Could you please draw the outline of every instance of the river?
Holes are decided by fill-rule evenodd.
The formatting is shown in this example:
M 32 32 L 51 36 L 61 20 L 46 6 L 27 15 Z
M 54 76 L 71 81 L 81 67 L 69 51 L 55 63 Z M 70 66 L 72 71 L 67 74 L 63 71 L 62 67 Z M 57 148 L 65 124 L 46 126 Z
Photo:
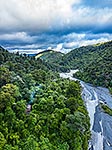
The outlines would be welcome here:
M 95 87 L 90 84 L 88 84 L 75 78 L 73 78 L 73 73 L 77 72 L 79 70 L 72 70 L 68 73 L 60 73 L 60 77 L 65 78 L 69 78 L 70 80 L 74 80 L 74 81 L 78 80 L 80 83 L 82 87 L 82 98 L 84 101 L 89 114 L 90 120 L 90 124 L 91 124 L 90 128 L 91 132 L 91 138 L 89 142 L 89 146 L 88 150 L 112 150 L 112 116 L 111 116 L 107 114 L 102 111 L 99 104 L 102 103 L 106 104 L 107 105 L 112 109 L 112 96 L 109 92 L 108 89 L 100 87 Z

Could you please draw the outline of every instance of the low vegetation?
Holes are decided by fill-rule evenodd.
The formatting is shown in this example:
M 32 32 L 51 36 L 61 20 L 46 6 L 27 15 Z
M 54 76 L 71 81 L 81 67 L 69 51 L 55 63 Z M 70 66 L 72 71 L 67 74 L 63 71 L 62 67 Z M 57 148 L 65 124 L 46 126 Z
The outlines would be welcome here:
M 112 109 L 108 107 L 108 106 L 104 104 L 100 104 L 102 109 L 103 109 L 103 111 L 111 116 L 112 116 Z

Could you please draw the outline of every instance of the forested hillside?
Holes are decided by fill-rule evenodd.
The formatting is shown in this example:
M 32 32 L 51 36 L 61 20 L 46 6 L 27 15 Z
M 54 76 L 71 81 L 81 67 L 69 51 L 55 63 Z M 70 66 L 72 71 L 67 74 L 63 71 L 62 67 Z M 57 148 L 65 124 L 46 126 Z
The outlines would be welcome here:
M 62 58 L 66 55 L 63 53 L 51 50 L 47 50 L 42 52 L 41 52 L 35 56 L 36 59 L 40 58 L 42 60 L 45 62 L 46 62 L 48 68 L 53 71 L 64 72 L 68 71 L 68 70 L 67 66 L 63 64 L 63 62 L 60 63 L 61 60 L 62 62 Z
M 61 61 L 63 61 L 64 65 L 68 66 L 73 69 L 82 69 L 90 64 L 92 63 L 90 62 L 94 62 L 98 59 L 102 59 L 101 58 L 103 59 L 103 55 L 105 55 L 106 59 L 108 59 L 110 62 L 112 58 L 112 56 L 109 55 L 112 54 L 112 41 L 109 42 L 101 43 L 93 45 L 85 46 L 78 48 L 75 49 L 71 51 L 65 55 L 63 57 Z
M 79 69 L 80 71 L 75 74 L 74 77 L 78 78 L 86 82 L 88 82 L 98 86 L 108 87 L 112 93 L 112 41 L 108 41 L 110 42 L 101 43 L 93 45 L 85 46 L 78 48 L 75 49 L 66 54 L 61 57 L 58 57 L 50 62 L 50 58 L 49 61 L 49 66 L 51 66 L 51 69 L 54 69 L 61 72 L 65 72 L 70 70 L 71 69 Z
M 30 57 L 26 55 L 19 55 L 19 53 L 14 54 L 10 53 L 6 50 L 0 47 L 0 106 L 0 150 L 88 150 L 88 140 L 90 136 L 90 132 L 89 130 L 90 126 L 90 122 L 87 111 L 81 97 L 81 88 L 78 82 L 71 81 L 67 79 L 61 79 L 57 73 L 52 72 L 52 71 L 48 69 L 52 67 L 47 64 L 40 59 L 35 59 L 35 57 Z
M 110 89 L 110 90 L 112 94 L 112 41 L 110 42 L 99 45 L 95 45 L 94 47 L 95 47 L 93 52 L 92 53 L 90 49 L 90 52 L 85 56 L 83 56 L 82 61 L 84 64 L 84 66 L 82 62 L 82 64 L 80 68 L 79 66 L 79 70 L 81 70 L 75 74 L 74 77 L 78 78 L 86 82 L 90 83 L 94 84 L 93 85 L 106 87 Z M 84 61 L 84 57 L 86 57 L 85 59 Z M 78 65 L 80 66 L 80 64 Z
M 47 62 L 54 62 L 54 59 L 56 61 L 60 59 L 60 58 L 66 54 L 59 52 L 51 50 L 47 50 L 42 52 L 41 52 L 36 55 L 36 58 L 39 58 L 46 61 Z

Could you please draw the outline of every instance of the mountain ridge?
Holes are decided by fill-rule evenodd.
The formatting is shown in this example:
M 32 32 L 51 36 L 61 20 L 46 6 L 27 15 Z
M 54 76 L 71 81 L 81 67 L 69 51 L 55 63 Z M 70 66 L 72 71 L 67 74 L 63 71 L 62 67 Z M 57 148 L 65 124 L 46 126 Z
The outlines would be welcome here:
M 112 93 L 112 41 L 108 41 L 108 42 L 99 43 L 91 45 L 85 46 L 71 50 L 69 53 L 62 55 L 54 55 L 56 56 L 52 58 L 52 54 L 48 59 L 47 64 L 49 64 L 50 69 L 53 70 L 60 72 L 67 72 L 71 69 L 79 69 L 79 73 L 78 71 L 74 76 L 86 82 L 88 82 L 98 86 L 108 87 Z M 42 60 L 46 62 L 46 57 Z

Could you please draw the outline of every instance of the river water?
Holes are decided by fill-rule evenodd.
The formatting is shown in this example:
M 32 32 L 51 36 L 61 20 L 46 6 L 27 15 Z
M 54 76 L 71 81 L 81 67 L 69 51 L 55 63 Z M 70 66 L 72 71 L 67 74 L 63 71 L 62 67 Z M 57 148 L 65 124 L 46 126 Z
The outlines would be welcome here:
M 90 126 L 91 134 L 92 134 L 91 138 L 89 142 L 89 146 L 88 150 L 112 150 L 112 116 L 111 116 L 107 114 L 102 111 L 99 104 L 102 103 L 106 104 L 107 105 L 112 109 L 112 96 L 109 92 L 108 89 L 100 87 L 95 87 L 90 84 L 88 84 L 75 78 L 73 78 L 73 73 L 77 72 L 79 70 L 72 70 L 68 73 L 60 73 L 60 77 L 65 78 L 69 78 L 70 80 L 74 80 L 74 81 L 78 80 L 80 83 L 82 87 L 82 98 L 84 101 L 89 114 L 91 127 Z

